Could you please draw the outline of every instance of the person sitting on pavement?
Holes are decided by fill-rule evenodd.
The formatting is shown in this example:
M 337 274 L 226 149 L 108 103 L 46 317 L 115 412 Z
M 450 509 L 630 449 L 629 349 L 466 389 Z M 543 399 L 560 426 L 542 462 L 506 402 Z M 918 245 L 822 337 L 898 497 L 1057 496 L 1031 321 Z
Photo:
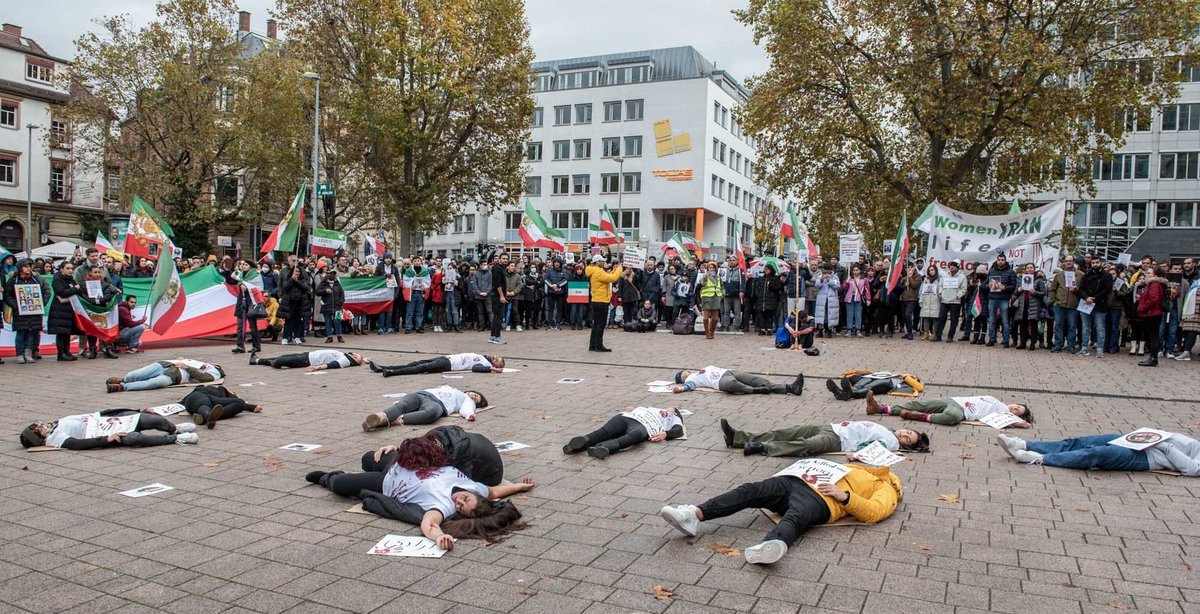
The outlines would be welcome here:
M 250 411 L 254 413 L 260 413 L 263 409 L 261 405 L 250 405 L 223 386 L 206 386 L 202 385 L 195 388 L 183 398 L 180 402 L 192 419 L 195 425 L 206 425 L 208 429 L 213 429 L 219 420 L 231 418 L 244 411 Z
M 910 429 L 898 429 L 894 431 L 874 422 L 866 421 L 850 421 L 796 426 L 759 433 L 751 433 L 733 428 L 723 417 L 720 424 L 726 446 L 730 448 L 742 448 L 745 456 L 758 455 L 806 457 L 839 452 L 855 452 L 878 440 L 889 451 L 904 450 L 928 453 L 930 440 L 927 434 Z
M 223 378 L 225 374 L 221 366 L 190 359 L 179 358 L 172 360 L 158 361 L 130 372 L 122 378 L 109 378 L 106 383 L 107 392 L 139 391 L 163 388 L 175 385 L 194 382 L 207 383 Z
M 1174 471 L 1188 477 L 1200 477 L 1200 441 L 1179 433 L 1171 433 L 1171 436 L 1143 450 L 1136 450 L 1109 443 L 1124 436 L 1123 434 L 1103 434 L 1056 440 L 1025 440 L 1000 434 L 997 438 L 997 444 L 1012 458 L 1020 463 L 1086 470 L 1129 471 Z
M 259 358 L 256 353 L 251 353 L 249 360 L 249 365 L 259 365 L 272 367 L 276 369 L 287 368 L 291 369 L 304 368 L 309 372 L 352 367 L 358 366 L 368 359 L 357 353 L 330 349 L 322 349 L 301 353 L 287 354 L 274 358 Z
M 45 446 L 73 450 L 85 450 L 98 448 L 123 446 L 134 447 L 145 447 L 172 444 L 193 444 L 198 442 L 198 436 L 195 432 L 195 425 L 190 423 L 174 424 L 163 416 L 131 409 L 109 409 L 93 413 L 67 416 L 52 422 L 33 422 L 20 433 L 19 440 L 24 448 Z M 133 418 L 137 420 L 129 419 L 131 431 L 113 433 L 105 436 L 87 437 L 88 423 L 93 420 Z M 163 433 L 144 433 L 153 430 Z
M 834 523 L 849 515 L 861 523 L 873 524 L 884 520 L 894 513 L 903 494 L 899 478 L 886 468 L 847 466 L 849 472 L 835 484 L 823 483 L 811 484 L 793 475 L 778 475 L 759 482 L 746 483 L 733 490 L 696 505 L 664 506 L 659 515 L 669 524 L 688 536 L 697 536 L 700 521 L 727 517 L 746 509 L 765 508 L 781 516 L 780 522 L 767 534 L 762 542 L 743 550 L 744 559 L 751 564 L 770 564 L 779 561 L 802 533 L 815 526 Z
M 782 326 L 776 330 L 775 348 L 780 349 L 803 350 L 811 348 L 814 342 L 815 321 L 806 311 L 798 310 L 789 315 Z
M 690 392 L 698 388 L 708 388 L 731 394 L 785 394 L 802 395 L 804 380 L 803 374 L 799 374 L 791 384 L 776 384 L 765 378 L 748 373 L 717 367 L 711 365 L 697 371 L 682 370 L 676 373 L 674 380 L 676 385 L 672 386 L 672 391 L 676 393 Z
M 118 313 L 119 331 L 116 345 L 125 347 L 127 353 L 134 354 L 141 352 L 141 337 L 147 328 L 145 325 L 146 321 L 145 317 L 134 319 L 131 311 L 137 307 L 137 297 L 133 295 L 126 295 L 124 301 L 118 304 Z
M 574 454 L 586 450 L 590 457 L 601 459 L 646 441 L 659 442 L 683 437 L 685 433 L 682 417 L 676 408 L 670 407 L 663 409 L 651 407 L 628 407 L 626 411 L 614 416 L 599 428 L 585 435 L 572 438 L 563 448 L 563 454 Z
M 866 411 L 868 415 L 894 415 L 906 420 L 918 420 L 940 425 L 953 426 L 965 421 L 976 421 L 988 415 L 1008 412 L 1021 419 L 1011 425 L 1017 428 L 1030 428 L 1034 419 L 1027 404 L 1006 404 L 992 396 L 958 397 L 948 397 L 930 400 L 912 400 L 894 405 L 882 405 L 875 400 L 873 392 L 868 392 L 866 399 Z
M 840 380 L 840 384 L 833 379 L 826 379 L 826 387 L 838 400 L 847 401 L 853 399 L 865 398 L 869 391 L 878 394 L 889 394 L 898 396 L 917 397 L 923 390 L 923 383 L 916 375 L 890 372 L 871 372 L 864 370 L 852 370 L 844 373 Z
M 385 377 L 400 375 L 409 375 L 439 373 L 468 370 L 475 373 L 502 373 L 505 363 L 504 358 L 496 355 L 484 355 L 476 353 L 461 353 L 414 361 L 403 365 L 391 366 L 381 366 L 368 359 L 366 363 L 373 372 L 380 373 Z
M 394 515 L 396 504 L 414 503 L 422 509 L 420 527 L 423 535 L 445 550 L 452 550 L 455 538 L 496 541 L 512 531 L 524 528 L 519 510 L 507 501 L 494 501 L 532 489 L 535 483 L 528 477 L 518 484 L 503 482 L 493 488 L 472 480 L 457 468 L 449 466 L 446 452 L 433 437 L 421 437 L 404 440 L 394 454 L 376 461 L 373 452 L 362 457 L 362 473 L 312 471 L 304 477 L 309 483 L 318 484 L 341 496 L 363 498 L 363 509 L 401 520 L 407 515 Z
M 449 385 L 443 385 L 438 387 L 419 391 L 402 397 L 383 411 L 369 414 L 362 424 L 363 431 L 370 431 L 395 425 L 419 425 L 430 424 L 443 417 L 456 413 L 472 423 L 476 418 L 476 410 L 489 406 L 488 402 L 482 394 L 474 390 L 462 391 Z

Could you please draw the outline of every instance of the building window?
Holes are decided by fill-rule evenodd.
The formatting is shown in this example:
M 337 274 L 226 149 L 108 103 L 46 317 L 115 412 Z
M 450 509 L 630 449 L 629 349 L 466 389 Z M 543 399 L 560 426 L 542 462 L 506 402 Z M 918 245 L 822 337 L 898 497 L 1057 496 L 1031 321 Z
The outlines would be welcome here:
M 625 157 L 638 157 L 642 156 L 642 136 L 628 136 L 624 140 Z
M 1195 103 L 1191 104 L 1169 105 L 1162 108 L 1161 129 L 1165 131 L 1193 131 L 1200 130 L 1200 104 Z
M 622 104 L 619 100 L 612 102 L 604 102 L 604 121 L 607 122 L 620 121 L 622 118 Z
M 600 85 L 600 72 L 596 70 L 586 70 L 559 74 L 556 83 L 556 89 L 561 90 L 586 88 Z
M 539 128 L 543 126 L 544 116 L 543 107 L 536 107 L 533 111 L 531 118 L 530 125 L 531 128 Z
M 716 138 L 712 138 L 712 157 L 715 161 L 720 159 L 720 141 Z
M 558 141 L 554 141 L 554 160 L 566 160 L 570 158 L 570 150 L 571 142 L 567 140 L 562 140 Z
M 554 228 L 565 231 L 568 242 L 577 243 L 587 242 L 588 238 L 588 211 L 556 211 L 551 213 L 551 221 Z
M 555 106 L 555 126 L 567 125 L 571 123 L 571 106 L 569 105 Z
M 1198 179 L 1198 163 L 1200 163 L 1200 152 L 1184 152 L 1182 153 L 1165 153 L 1160 155 L 1160 179 Z
M 735 244 L 735 239 L 737 236 L 737 222 L 733 219 L 727 219 L 726 240 L 726 248 L 733 251 Z
M 214 194 L 214 200 L 217 205 L 223 207 L 232 207 L 236 206 L 238 198 L 238 179 L 235 177 L 220 177 L 216 179 Z
M 223 85 L 218 87 L 216 99 L 216 110 L 219 112 L 227 112 L 232 110 L 234 100 L 235 90 L 232 86 Z
M 463 215 L 455 215 L 453 223 L 453 233 L 457 234 L 468 233 L 473 233 L 475 230 L 475 214 L 465 214 Z
M 625 121 L 637 121 L 643 119 L 644 105 L 644 99 L 625 100 Z
M 732 186 L 729 202 L 736 205 L 741 197 L 741 188 L 736 186 Z
M 663 214 L 663 235 L 665 240 L 676 232 L 688 234 L 694 234 L 695 228 L 695 215 L 690 213 L 667 212 Z
M 608 69 L 606 76 L 606 85 L 617 85 L 649 82 L 652 78 L 652 66 L 648 64 L 636 66 L 624 66 Z
M 1129 223 L 1130 226 L 1136 228 L 1143 228 L 1147 226 L 1148 212 L 1149 207 L 1148 203 L 1132 203 L 1131 212 Z
M 601 175 L 601 194 L 610 194 L 617 193 L 619 189 L 619 181 L 617 173 L 605 173 Z
M 105 199 L 110 202 L 115 202 L 119 200 L 120 186 L 120 174 L 113 172 L 107 175 L 105 186 Z
M 526 161 L 541 161 L 543 157 L 543 147 L 542 142 L 532 142 L 527 143 L 526 152 Z
M 52 119 L 50 123 L 49 140 L 52 148 L 61 149 L 70 149 L 70 136 L 66 122 L 58 119 Z
M 589 159 L 591 156 L 591 139 L 578 139 L 574 141 L 574 159 Z
M 592 104 L 589 103 L 585 104 L 575 104 L 575 124 L 590 124 L 592 121 Z
M 725 200 L 727 196 L 727 186 L 726 182 L 722 177 L 718 181 L 719 185 L 718 196 L 721 200 Z
M 572 194 L 577 195 L 586 195 L 590 193 L 590 175 L 586 174 L 572 175 Z
M 621 141 L 620 137 L 602 138 L 602 156 L 605 158 L 611 158 L 620 156 L 620 145 Z
M 640 211 L 635 209 L 629 210 L 618 210 L 616 217 L 616 222 L 621 234 L 627 238 L 637 238 L 637 231 L 640 226 Z
M 552 195 L 565 195 L 569 194 L 570 186 L 570 179 L 568 175 L 552 176 Z
M 710 191 L 711 195 L 715 197 L 719 196 L 719 185 L 718 183 L 719 179 L 717 175 L 713 174 L 711 177 L 711 186 Z
M 18 167 L 17 156 L 12 154 L 0 153 L 0 184 L 5 185 L 17 185 Z
M 524 193 L 528 196 L 541 196 L 541 176 L 527 176 L 525 179 L 525 184 Z
M 549 91 L 554 89 L 554 76 L 551 74 L 544 74 L 537 77 L 534 82 L 534 89 L 539 92 L 544 91 Z
M 26 63 L 26 79 L 48 84 L 52 82 L 54 63 L 43 60 L 32 58 L 27 58 Z
M 735 117 L 731 119 L 731 131 L 735 137 L 742 138 L 742 130 L 740 124 Z
M 505 212 L 505 242 L 509 243 L 513 243 L 521 241 L 518 229 L 522 226 L 523 212 Z
M 630 172 L 628 173 L 624 173 L 624 181 L 623 192 L 628 193 L 640 193 L 641 189 L 641 172 Z
M 7 99 L 0 99 L 0 127 L 16 129 L 19 127 L 19 102 Z
M 714 123 L 721 124 L 721 115 L 722 105 L 718 102 L 714 101 L 713 106 L 713 119 Z
M 52 161 L 50 175 L 50 200 L 53 202 L 69 202 L 71 198 L 70 164 L 66 162 Z

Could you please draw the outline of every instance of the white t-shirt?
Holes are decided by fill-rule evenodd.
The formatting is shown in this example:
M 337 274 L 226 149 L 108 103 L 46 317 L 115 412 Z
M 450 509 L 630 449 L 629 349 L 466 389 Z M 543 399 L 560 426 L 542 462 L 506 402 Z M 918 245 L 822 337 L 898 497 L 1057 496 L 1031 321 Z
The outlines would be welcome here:
M 1200 477 L 1200 441 L 1178 433 L 1174 433 L 1170 438 L 1145 450 L 1150 470 L 1162 470 L 1177 471 L 1188 477 Z
M 425 511 L 438 510 L 447 519 L 455 514 L 455 508 L 451 497 L 455 488 L 466 490 L 486 499 L 488 492 L 488 486 L 472 480 L 456 468 L 449 466 L 439 468 L 423 480 L 414 472 L 394 464 L 384 477 L 383 488 L 385 494 L 401 503 L 415 503 Z
M 838 436 L 841 442 L 843 452 L 857 451 L 863 444 L 867 444 L 873 441 L 878 441 L 889 450 L 894 451 L 899 449 L 899 441 L 891 430 L 877 423 L 866 421 L 846 421 L 838 423 L 832 423 L 832 428 Z
M 83 439 L 85 436 L 89 417 L 98 417 L 99 413 L 67 416 L 59 419 L 56 426 L 49 434 L 46 439 L 45 445 L 53 447 L 61 447 L 67 438 Z
M 483 355 L 475 353 L 462 353 L 460 354 L 452 354 L 447 356 L 451 365 L 451 370 L 455 371 L 466 370 L 471 370 L 474 365 L 485 365 L 490 368 L 494 366 Z
M 953 401 L 963 408 L 964 412 L 964 418 L 967 420 L 978 420 L 983 417 L 989 415 L 1008 412 L 1008 405 L 991 396 L 976 396 L 974 397 L 952 397 Z
M 337 363 L 342 368 L 350 367 L 351 362 L 345 353 L 337 350 L 327 349 L 321 350 L 315 350 L 308 352 L 308 356 L 310 366 L 316 366 L 333 363 Z
M 181 367 L 190 367 L 209 374 L 215 379 L 219 379 L 223 376 L 219 369 L 214 365 L 200 361 L 189 359 L 178 359 L 171 362 Z M 191 380 L 186 370 L 181 368 L 181 382 L 186 383 Z
M 730 370 L 710 365 L 690 375 L 686 378 L 684 383 L 692 383 L 694 388 L 704 387 L 719 390 L 719 380 Z
M 422 391 L 438 399 L 443 405 L 448 413 L 453 412 L 457 412 L 464 418 L 469 418 L 475 414 L 476 410 L 475 402 L 463 392 L 449 385 L 443 385 L 435 388 Z
M 636 420 L 645 427 L 649 435 L 653 436 L 659 432 L 666 432 L 675 426 L 683 423 L 680 417 L 674 412 L 664 409 L 649 407 L 638 407 L 631 411 L 621 412 L 622 416 Z

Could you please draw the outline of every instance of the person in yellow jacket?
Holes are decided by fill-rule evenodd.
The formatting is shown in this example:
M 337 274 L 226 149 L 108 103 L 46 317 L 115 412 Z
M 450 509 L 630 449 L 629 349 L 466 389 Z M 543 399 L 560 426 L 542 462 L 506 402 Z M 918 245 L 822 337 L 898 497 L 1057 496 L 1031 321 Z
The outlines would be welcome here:
M 589 351 L 600 352 L 608 352 L 612 350 L 604 346 L 603 341 L 604 332 L 608 317 L 609 304 L 612 297 L 612 284 L 618 281 L 623 271 L 621 266 L 617 265 L 611 269 L 606 269 L 605 258 L 598 254 L 592 257 L 591 264 L 584 269 L 590 284 L 592 328 L 590 338 Z
M 833 523 L 847 516 L 869 525 L 879 522 L 893 515 L 902 496 L 900 479 L 886 468 L 842 465 L 850 471 L 834 484 L 824 483 L 811 484 L 793 475 L 779 474 L 759 482 L 747 483 L 698 505 L 664 506 L 659 515 L 671 525 L 688 536 L 696 536 L 701 521 L 726 517 L 746 509 L 766 508 L 782 517 L 778 524 L 761 543 L 742 550 L 747 563 L 770 564 L 779 561 L 803 532 L 814 526 Z

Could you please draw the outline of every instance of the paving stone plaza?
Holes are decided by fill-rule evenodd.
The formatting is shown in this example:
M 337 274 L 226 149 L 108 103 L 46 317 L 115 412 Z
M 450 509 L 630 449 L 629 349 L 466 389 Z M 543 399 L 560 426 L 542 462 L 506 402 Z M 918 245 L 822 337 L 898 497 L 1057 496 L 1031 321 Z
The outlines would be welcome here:
M 755 566 L 720 551 L 759 543 L 772 524 L 751 510 L 703 525 L 698 538 L 683 538 L 657 515 L 664 503 L 697 503 L 747 481 L 765 479 L 792 460 L 746 456 L 723 445 L 718 418 L 752 429 L 866 418 L 862 401 L 838 402 L 825 390 L 824 379 L 854 368 L 913 372 L 926 382 L 925 398 L 990 394 L 1009 402 L 1030 402 L 1038 421 L 1015 435 L 1046 439 L 1154 427 L 1191 434 L 1200 430 L 1195 364 L 1166 361 L 1158 369 L 1139 369 L 1125 353 L 1097 359 L 967 345 L 879 339 L 825 339 L 821 357 L 771 350 L 768 337 L 720 335 L 716 339 L 607 332 L 611 355 L 585 352 L 587 332 L 507 332 L 507 346 L 487 345 L 482 334 L 347 337 L 347 345 L 387 365 L 450 352 L 502 353 L 518 374 L 381 378 L 363 367 L 314 375 L 249 366 L 223 339 L 107 360 L 0 366 L 0 433 L 0 612 L 421 612 L 606 613 L 985 612 L 1200 612 L 1200 481 L 1153 473 L 1102 473 L 1015 464 L 995 445 L 992 427 L 920 425 L 932 435 L 932 454 L 915 454 L 895 467 L 905 492 L 895 516 L 877 525 L 811 529 L 777 565 Z M 447 384 L 482 391 L 494 406 L 473 422 L 443 418 L 496 440 L 516 440 L 531 447 L 504 454 L 506 478 L 534 477 L 537 488 L 513 499 L 531 526 L 497 545 L 464 540 L 442 558 L 394 558 L 366 554 L 387 533 L 419 535 L 417 527 L 347 511 L 355 502 L 303 481 L 308 470 L 356 469 L 361 453 L 425 431 L 427 426 L 362 433 L 363 416 L 390 403 L 383 395 Z M 180 356 L 215 362 L 228 370 L 227 387 L 266 409 L 199 429 L 199 445 L 27 453 L 16 436 L 27 423 L 108 408 L 141 408 L 180 400 L 187 388 L 104 394 L 104 380 L 156 360 Z M 562 454 L 562 445 L 630 405 L 675 406 L 689 409 L 687 440 L 645 444 L 604 460 Z M 785 383 L 802 371 L 808 379 L 803 396 L 647 393 L 646 382 L 670 378 L 677 369 L 711 364 L 755 372 Z M 174 489 L 138 499 L 117 493 L 156 482 Z M 323 446 L 312 453 L 279 449 L 296 442 Z M 877 420 L 893 428 L 915 424 L 884 415 Z M 264 357 L 300 349 L 269 344 Z M 583 378 L 577 386 L 556 383 L 564 377 Z

